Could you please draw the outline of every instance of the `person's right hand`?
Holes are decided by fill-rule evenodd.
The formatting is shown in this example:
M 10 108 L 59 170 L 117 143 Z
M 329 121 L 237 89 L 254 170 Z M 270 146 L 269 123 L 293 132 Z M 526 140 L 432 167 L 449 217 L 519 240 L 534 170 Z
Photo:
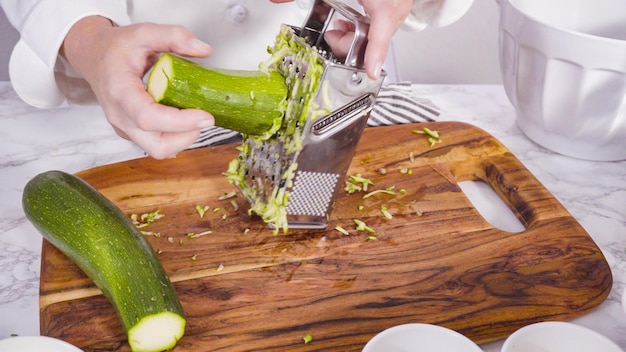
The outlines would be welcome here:
M 365 52 L 364 64 L 369 77 L 373 79 L 379 78 L 392 38 L 395 33 L 407 18 L 411 11 L 413 0 L 357 0 L 362 5 L 366 15 L 370 18 L 370 26 L 368 36 L 368 41 Z M 340 20 L 333 24 L 333 28 L 325 32 L 325 38 L 335 54 L 341 56 L 345 56 L 350 47 L 352 41 L 354 37 L 354 24 L 348 21 Z M 289 2 L 294 0 L 271 0 L 272 2 L 279 3 Z
M 211 47 L 195 38 L 191 32 L 184 27 L 146 23 L 119 27 L 114 26 L 108 19 L 98 16 L 90 16 L 82 19 L 73 26 L 66 37 L 60 52 L 91 86 L 104 111 L 106 118 L 119 136 L 130 140 L 156 159 L 172 157 L 196 141 L 202 128 L 214 125 L 213 116 L 205 111 L 194 109 L 179 109 L 158 104 L 145 90 L 143 78 L 161 53 L 170 52 L 189 57 L 205 57 L 211 54 Z

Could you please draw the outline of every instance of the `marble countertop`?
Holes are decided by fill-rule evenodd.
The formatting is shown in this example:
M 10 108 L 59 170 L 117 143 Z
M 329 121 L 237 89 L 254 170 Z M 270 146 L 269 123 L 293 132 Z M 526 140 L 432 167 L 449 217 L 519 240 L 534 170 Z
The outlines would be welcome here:
M 57 169 L 73 173 L 93 167 L 143 156 L 143 152 L 129 142 L 118 137 L 106 121 L 100 108 L 96 106 L 65 107 L 49 110 L 41 110 L 28 106 L 20 100 L 7 82 L 0 82 L 0 315 L 0 339 L 13 335 L 39 335 L 38 299 L 41 237 L 25 218 L 21 205 L 22 190 L 27 181 L 39 173 L 53 169 Z M 591 313 L 577 319 L 573 322 L 593 329 L 611 339 L 626 351 L 626 314 L 621 306 L 622 293 L 626 288 L 626 162 L 595 162 L 579 160 L 559 155 L 538 146 L 523 135 L 516 125 L 514 110 L 500 85 L 414 85 L 414 91 L 418 96 L 429 99 L 441 109 L 440 120 L 467 122 L 482 128 L 497 138 L 523 162 L 526 166 L 581 224 L 601 248 L 612 269 L 614 281 L 613 288 L 607 300 Z M 499 351 L 503 342 L 495 342 L 481 346 L 487 351 Z

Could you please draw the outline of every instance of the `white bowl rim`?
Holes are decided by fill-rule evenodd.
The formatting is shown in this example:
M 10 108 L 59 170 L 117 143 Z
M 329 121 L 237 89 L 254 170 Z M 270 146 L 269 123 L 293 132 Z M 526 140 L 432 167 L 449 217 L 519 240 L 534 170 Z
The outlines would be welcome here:
M 505 2 L 521 15 L 538 24 L 547 28 L 569 34 L 578 37 L 586 38 L 600 41 L 609 43 L 612 45 L 622 45 L 626 46 L 626 40 L 601 36 L 582 32 L 561 27 L 552 25 L 524 11 L 517 6 L 514 2 L 524 0 L 498 0 L 498 2 Z
M 553 327 L 564 327 L 573 332 L 586 334 L 597 338 L 603 341 L 608 345 L 614 347 L 616 351 L 624 351 L 617 344 L 607 337 L 592 329 L 571 322 L 559 321 L 546 321 L 542 322 L 539 322 L 527 325 L 517 330 L 508 337 L 504 342 L 501 349 L 501 352 L 508 352 L 515 340 L 527 333 L 537 330 L 541 330 Z
M 440 325 L 424 323 L 406 323 L 404 324 L 396 325 L 388 328 L 380 332 L 370 339 L 364 347 L 362 351 L 365 352 L 380 340 L 400 330 L 412 329 L 416 329 L 432 331 L 443 332 L 454 338 L 458 339 L 466 344 L 476 352 L 483 352 L 483 350 L 473 341 L 464 335 L 454 330 Z
M 44 352 L 49 351 L 43 348 L 47 347 L 51 348 L 50 351 L 69 352 L 83 352 L 81 349 L 63 340 L 43 335 L 40 336 L 36 335 L 31 336 L 23 335 L 18 335 L 0 339 L 0 347 L 21 348 L 14 351 L 22 351 L 21 349 L 28 347 L 32 348 L 34 347 L 39 348 L 40 351 Z

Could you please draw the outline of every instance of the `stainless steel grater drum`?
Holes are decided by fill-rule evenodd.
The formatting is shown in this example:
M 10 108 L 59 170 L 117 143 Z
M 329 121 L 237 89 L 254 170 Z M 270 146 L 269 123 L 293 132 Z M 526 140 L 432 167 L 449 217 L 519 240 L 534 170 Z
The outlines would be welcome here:
M 292 104 L 291 110 L 298 109 L 304 118 L 285 121 L 277 137 L 261 142 L 248 138 L 244 143 L 242 155 L 244 168 L 243 191 L 254 207 L 259 202 L 267 205 L 264 220 L 274 227 L 286 227 L 270 215 L 281 206 L 286 216 L 288 228 L 322 229 L 326 227 L 337 195 L 343 190 L 346 173 L 384 78 L 384 73 L 376 80 L 369 79 L 364 68 L 364 55 L 369 25 L 368 19 L 357 11 L 336 0 L 316 0 L 302 28 L 291 27 L 294 38 L 305 50 L 313 51 L 324 68 L 316 91 L 307 91 L 295 86 L 299 81 L 311 74 L 308 61 L 296 54 L 284 57 L 277 67 L 286 78 Z M 324 38 L 325 32 L 331 28 L 336 18 L 354 24 L 354 37 L 345 58 L 335 54 Z M 288 139 L 281 138 L 281 133 L 288 133 L 297 132 Z M 306 101 L 319 108 L 308 110 Z M 287 200 L 281 204 L 272 201 L 277 198 Z M 287 110 L 293 116 L 299 113 Z

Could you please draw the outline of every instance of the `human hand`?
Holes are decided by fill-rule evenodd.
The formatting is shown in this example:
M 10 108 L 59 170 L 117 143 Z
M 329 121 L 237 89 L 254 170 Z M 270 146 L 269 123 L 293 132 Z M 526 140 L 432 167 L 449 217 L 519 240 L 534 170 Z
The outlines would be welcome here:
M 60 52 L 90 85 L 103 108 L 106 118 L 118 135 L 135 143 L 156 160 L 174 156 L 197 140 L 202 128 L 214 125 L 214 117 L 205 111 L 194 109 L 178 109 L 155 103 L 153 98 L 146 92 L 142 79 L 162 52 L 170 52 L 189 57 L 205 57 L 211 54 L 211 47 L 195 38 L 190 31 L 180 26 L 160 25 L 148 23 L 117 27 L 104 17 L 90 16 L 79 21 L 71 29 L 66 37 Z
M 370 19 L 370 26 L 368 36 L 368 43 L 366 49 L 364 62 L 367 73 L 370 78 L 376 79 L 380 76 L 383 64 L 388 52 L 392 37 L 404 22 L 410 13 L 413 2 L 413 0 L 358 0 L 363 7 L 365 13 Z M 336 53 L 340 55 L 345 53 L 349 47 L 354 35 L 354 30 L 352 22 L 341 21 L 336 23 L 333 29 L 325 33 L 326 40 Z M 272 2 L 281 3 L 292 1 L 293 0 L 271 0 Z
M 392 38 L 396 32 L 404 22 L 410 13 L 413 2 L 412 0 L 359 0 L 366 14 L 370 19 L 370 25 L 368 35 L 368 43 L 365 52 L 364 62 L 367 74 L 371 79 L 376 79 L 380 76 L 383 64 L 387 55 Z M 333 46 L 333 50 L 348 47 L 353 38 L 354 32 L 353 23 L 342 21 L 335 25 L 334 29 L 326 32 L 326 40 Z

